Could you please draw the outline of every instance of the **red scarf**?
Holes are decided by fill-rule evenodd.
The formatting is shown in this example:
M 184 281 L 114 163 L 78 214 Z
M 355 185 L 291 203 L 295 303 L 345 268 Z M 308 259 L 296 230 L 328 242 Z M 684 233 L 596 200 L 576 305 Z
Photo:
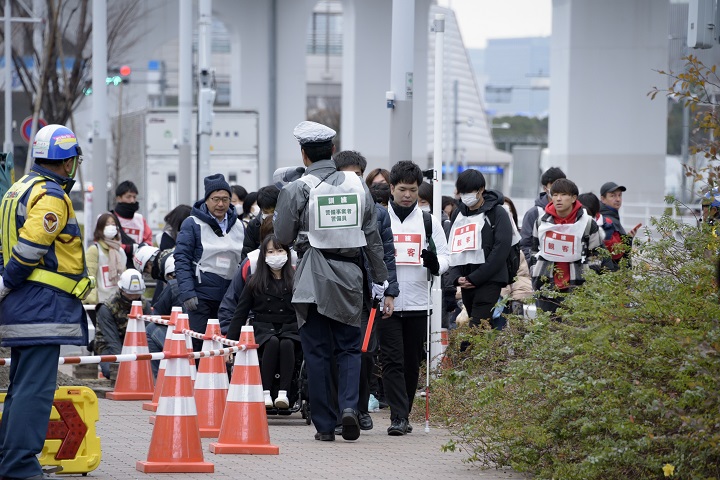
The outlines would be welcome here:
M 554 281 L 557 288 L 563 290 L 569 288 L 570 272 L 570 264 L 567 262 L 556 262 L 554 265 Z M 546 206 L 545 211 L 553 216 L 554 222 L 557 225 L 568 224 L 575 223 L 578 211 L 582 208 L 582 204 L 576 200 L 570 213 L 564 217 L 559 217 L 556 211 L 554 204 L 551 202 Z

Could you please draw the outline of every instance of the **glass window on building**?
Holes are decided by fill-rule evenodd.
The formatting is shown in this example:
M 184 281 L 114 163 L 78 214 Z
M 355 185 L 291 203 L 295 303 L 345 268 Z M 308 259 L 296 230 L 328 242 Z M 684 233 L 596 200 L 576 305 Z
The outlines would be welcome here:
M 343 20 L 342 13 L 334 12 L 313 12 L 308 28 L 308 38 L 307 53 L 317 55 L 342 55 L 342 36 Z

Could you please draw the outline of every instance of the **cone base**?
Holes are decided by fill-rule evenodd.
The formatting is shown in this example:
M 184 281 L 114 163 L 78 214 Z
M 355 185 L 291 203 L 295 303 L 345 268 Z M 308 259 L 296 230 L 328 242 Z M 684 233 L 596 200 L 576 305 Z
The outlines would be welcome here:
M 152 400 L 154 394 L 151 392 L 142 393 L 144 392 L 108 392 L 105 396 L 106 399 L 122 401 L 143 400 Z
M 199 427 L 200 437 L 203 438 L 218 438 L 219 436 L 220 429 L 219 427 L 215 428 L 205 428 L 201 427 L 200 429 Z
M 153 425 L 155 424 L 156 416 L 153 415 L 148 417 L 149 424 Z
M 246 445 L 234 444 L 212 443 L 210 445 L 210 451 L 215 454 L 246 454 L 269 455 L 279 455 L 279 447 L 274 445 Z
M 142 405 L 142 409 L 147 411 L 156 412 L 157 410 L 158 404 L 156 403 L 151 402 L 147 402 Z
M 135 469 L 143 473 L 214 473 L 214 464 L 207 462 L 159 462 L 137 461 Z

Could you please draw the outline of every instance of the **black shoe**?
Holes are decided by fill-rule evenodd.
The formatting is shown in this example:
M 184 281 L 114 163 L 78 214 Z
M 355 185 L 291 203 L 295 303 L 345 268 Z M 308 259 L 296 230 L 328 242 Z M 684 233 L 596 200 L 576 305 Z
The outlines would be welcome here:
M 342 413 L 342 438 L 349 441 L 353 441 L 358 439 L 360 435 L 360 428 L 358 420 L 358 416 L 352 408 L 345 408 Z
M 412 425 L 410 423 L 408 419 L 407 422 L 406 433 L 408 434 L 412 433 L 413 429 Z
M 334 433 L 337 436 L 341 436 L 342 434 L 343 428 L 342 424 L 338 424 L 335 428 Z
M 324 441 L 334 441 L 335 439 L 335 434 L 332 432 L 317 432 L 315 435 L 315 440 Z
M 371 430 L 373 427 L 373 423 L 372 418 L 369 413 L 365 412 L 360 412 L 358 416 L 359 424 L 361 430 L 366 430 L 364 431 Z
M 405 435 L 407 432 L 408 421 L 404 418 L 397 418 L 393 419 L 389 428 L 387 429 L 388 435 L 393 436 L 398 436 Z

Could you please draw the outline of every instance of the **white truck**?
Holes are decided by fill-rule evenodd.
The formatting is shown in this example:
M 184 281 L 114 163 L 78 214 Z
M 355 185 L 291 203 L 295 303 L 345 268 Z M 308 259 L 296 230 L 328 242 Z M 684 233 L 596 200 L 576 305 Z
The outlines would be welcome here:
M 140 211 L 146 218 L 154 234 L 163 230 L 165 215 L 178 204 L 178 176 L 190 174 L 194 200 L 203 195 L 202 179 L 199 192 L 197 190 L 197 136 L 192 136 L 192 167 L 190 172 L 179 172 L 179 151 L 177 147 L 180 136 L 178 112 L 173 109 L 154 109 L 123 115 L 119 137 L 123 139 L 120 149 L 117 181 L 130 180 L 135 182 L 139 190 Z M 222 173 L 230 185 L 240 184 L 250 192 L 259 189 L 258 112 L 217 108 L 214 112 L 210 159 L 211 173 Z M 197 115 L 193 114 L 192 132 L 196 132 Z

